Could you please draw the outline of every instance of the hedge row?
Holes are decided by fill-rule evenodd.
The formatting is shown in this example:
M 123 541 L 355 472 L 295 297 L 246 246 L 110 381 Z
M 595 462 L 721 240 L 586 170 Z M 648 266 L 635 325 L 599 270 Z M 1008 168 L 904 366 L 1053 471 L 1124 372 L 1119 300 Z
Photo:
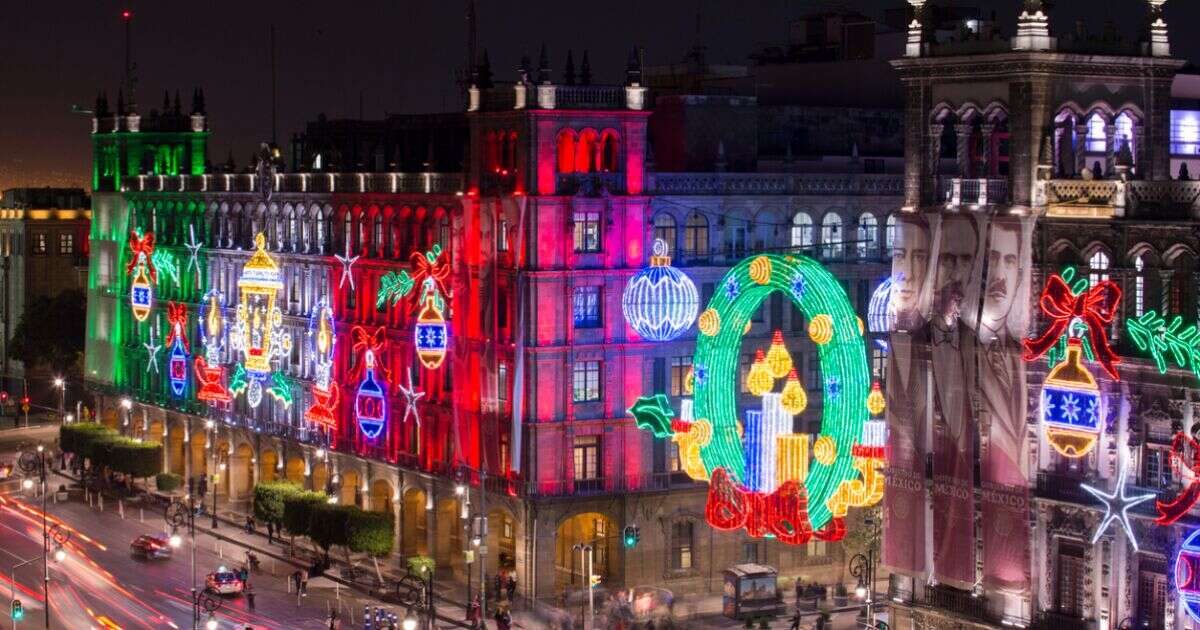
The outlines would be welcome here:
M 122 436 L 117 432 L 95 423 L 75 423 L 62 425 L 60 429 L 60 445 L 62 450 L 90 460 L 94 467 L 106 468 L 138 478 L 145 478 L 157 475 L 162 468 L 163 448 L 159 442 L 138 441 Z
M 327 553 L 334 546 L 347 547 L 350 551 L 378 557 L 387 555 L 392 551 L 394 542 L 394 522 L 391 514 L 365 511 L 353 506 L 330 504 L 327 494 L 304 490 L 296 484 L 284 480 L 255 485 L 254 512 L 257 519 L 277 523 L 292 536 L 307 536 Z

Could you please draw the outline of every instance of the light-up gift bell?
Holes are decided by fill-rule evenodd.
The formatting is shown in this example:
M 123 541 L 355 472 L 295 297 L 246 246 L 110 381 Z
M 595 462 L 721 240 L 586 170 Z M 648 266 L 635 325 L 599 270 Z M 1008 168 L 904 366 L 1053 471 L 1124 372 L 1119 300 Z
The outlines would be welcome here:
M 1082 347 L 1080 338 L 1073 337 L 1068 340 L 1066 358 L 1051 369 L 1043 385 L 1041 396 L 1041 414 L 1048 441 L 1054 449 L 1065 457 L 1076 458 L 1084 456 L 1096 446 L 1101 426 L 1101 396 L 1095 379 L 1082 363 Z

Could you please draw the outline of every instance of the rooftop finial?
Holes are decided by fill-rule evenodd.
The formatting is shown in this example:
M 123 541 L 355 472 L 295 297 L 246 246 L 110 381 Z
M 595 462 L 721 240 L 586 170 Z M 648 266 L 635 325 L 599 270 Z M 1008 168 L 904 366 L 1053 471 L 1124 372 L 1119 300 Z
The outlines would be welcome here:
M 569 49 L 564 70 L 564 83 L 567 85 L 575 85 L 576 81 L 576 75 L 573 57 L 573 50 Z

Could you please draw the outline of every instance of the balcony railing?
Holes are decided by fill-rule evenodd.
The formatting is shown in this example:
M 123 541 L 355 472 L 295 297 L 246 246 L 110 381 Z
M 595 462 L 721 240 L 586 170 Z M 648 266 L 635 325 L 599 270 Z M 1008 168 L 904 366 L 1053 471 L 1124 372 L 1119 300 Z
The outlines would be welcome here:
M 556 95 L 556 107 L 560 109 L 621 109 L 625 107 L 625 92 L 623 86 L 583 86 L 555 85 Z
M 1007 178 L 950 178 L 942 181 L 942 195 L 950 205 L 975 205 L 1004 204 L 1009 202 L 1009 182 Z
M 313 172 L 309 173 L 287 173 L 275 175 L 271 190 L 276 193 L 330 193 L 334 192 L 455 194 L 463 190 L 463 175 L 455 173 L 334 173 Z M 141 192 L 173 192 L 188 193 L 211 192 L 257 193 L 261 191 L 257 175 L 244 173 L 167 176 L 163 175 L 142 175 L 125 180 L 129 190 Z
M 1095 622 L 1083 619 L 1078 616 L 1048 610 L 1046 611 L 1039 611 L 1035 617 L 1034 622 L 1031 626 L 1031 630 L 1089 630 L 1095 627 Z
M 996 624 L 1000 622 L 1000 616 L 993 613 L 990 609 L 987 598 L 974 596 L 969 592 L 938 585 L 931 588 L 924 588 L 919 597 L 913 600 L 913 604 L 949 612 L 987 623 Z
M 597 196 L 606 191 L 612 194 L 622 194 L 625 189 L 625 179 L 623 173 L 615 172 L 597 172 L 593 173 L 561 173 L 556 176 L 556 194 L 561 195 L 572 195 Z
M 848 195 L 873 196 L 903 196 L 903 175 L 835 174 L 779 174 L 757 173 L 658 173 L 653 175 L 650 186 L 654 193 L 662 195 L 802 195 L 825 196 Z

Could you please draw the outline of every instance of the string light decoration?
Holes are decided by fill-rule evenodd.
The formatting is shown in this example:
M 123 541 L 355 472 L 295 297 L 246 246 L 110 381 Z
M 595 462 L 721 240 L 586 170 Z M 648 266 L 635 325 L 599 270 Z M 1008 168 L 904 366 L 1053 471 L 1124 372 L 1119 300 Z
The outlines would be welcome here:
M 649 341 L 660 342 L 676 339 L 684 333 L 696 319 L 699 306 L 699 294 L 693 281 L 680 270 L 672 266 L 667 243 L 659 238 L 653 242 L 650 266 L 635 273 L 626 286 L 622 298 L 622 310 L 626 320 L 639 336 Z
M 1166 318 L 1154 311 L 1147 311 L 1139 318 L 1125 320 L 1125 326 L 1138 350 L 1150 355 L 1161 374 L 1167 373 L 1169 359 L 1180 368 L 1189 370 L 1200 379 L 1200 332 L 1194 323 L 1182 329 L 1183 317 L 1175 314 L 1168 325 Z
M 1049 277 L 1039 299 L 1039 306 L 1051 322 L 1039 337 L 1023 340 L 1025 361 L 1034 361 L 1049 352 L 1071 328 L 1073 322 L 1081 322 L 1086 326 L 1090 348 L 1095 358 L 1112 379 L 1119 380 L 1119 374 L 1116 367 L 1120 359 L 1108 340 L 1107 331 L 1112 322 L 1121 298 L 1121 289 L 1112 280 L 1104 280 L 1089 288 L 1075 291 L 1083 286 L 1070 287 L 1062 275 L 1054 274 Z
M 314 307 L 310 319 L 307 333 L 309 349 L 313 370 L 312 403 L 303 415 L 307 421 L 332 430 L 337 428 L 338 423 L 335 413 L 340 397 L 340 389 L 338 383 L 332 377 L 336 343 L 336 327 L 333 310 L 326 299 L 322 298 Z
M 203 355 L 195 358 L 195 373 L 200 387 L 196 394 L 197 399 L 212 404 L 228 404 L 231 400 L 231 395 L 226 386 L 226 368 L 220 364 L 220 356 L 225 344 L 224 294 L 218 289 L 209 289 L 201 299 L 199 309 L 199 332 Z
M 1042 386 L 1040 401 L 1042 422 L 1046 430 L 1048 443 L 1060 454 L 1069 458 L 1083 457 L 1096 446 L 1101 428 L 1102 413 L 1102 398 L 1095 379 L 1082 363 L 1082 350 L 1081 339 L 1072 337 L 1068 342 L 1066 358 L 1049 372 Z
M 1095 544 L 1114 521 L 1119 522 L 1128 540 L 1136 553 L 1139 547 L 1129 520 L 1128 512 L 1130 508 L 1155 498 L 1156 494 L 1146 494 L 1134 496 L 1127 496 L 1127 484 L 1129 463 L 1127 459 L 1123 459 L 1118 465 L 1119 472 L 1117 481 L 1111 493 L 1106 493 L 1088 484 L 1080 483 L 1080 488 L 1097 498 L 1104 504 L 1105 512 L 1104 517 L 1094 534 L 1090 544 Z
M 151 329 L 149 342 L 142 343 L 147 352 L 147 361 L 145 371 L 148 375 L 152 369 L 155 374 L 159 374 L 159 370 L 157 362 L 157 353 L 161 350 L 162 346 L 156 343 L 154 329 Z
M 747 374 L 745 383 L 747 391 L 756 396 L 762 396 L 773 388 L 774 384 L 774 380 L 771 375 L 771 370 L 767 367 L 764 352 L 760 349 L 756 351 L 755 358 Z
M 131 230 L 129 239 L 130 257 L 126 267 L 126 274 L 131 276 L 130 291 L 131 308 L 134 318 L 139 322 L 145 321 L 154 307 L 154 287 L 157 282 L 157 270 L 153 262 L 155 236 L 153 232 L 148 232 L 143 236 L 136 230 Z
M 189 273 L 195 268 L 197 284 L 201 279 L 201 270 L 198 258 L 200 249 L 204 246 L 202 243 L 196 240 L 194 224 L 189 224 L 189 239 L 185 246 L 189 253 L 188 262 L 184 273 Z
M 766 354 L 767 367 L 770 371 L 772 377 L 777 379 L 786 377 L 793 369 L 793 361 L 791 356 L 787 349 L 783 339 L 782 331 L 774 330 L 772 341 Z
M 1156 501 L 1156 507 L 1159 514 L 1154 523 L 1165 526 L 1171 525 L 1187 514 L 1200 498 L 1200 443 L 1182 432 L 1178 432 L 1172 439 L 1170 454 L 1171 467 L 1178 479 L 1188 481 L 1175 498 L 1169 501 Z M 1196 584 L 1200 588 L 1200 581 Z
M 810 464 L 810 435 L 790 433 L 776 436 L 777 459 L 776 478 L 777 484 L 781 485 L 790 479 L 802 483 L 806 480 Z
M 182 397 L 186 389 L 189 370 L 190 348 L 187 336 L 187 304 L 168 302 L 167 309 L 167 320 L 170 327 L 166 343 L 170 350 L 168 356 L 168 377 L 172 393 L 177 397 Z
M 1200 529 L 1191 532 L 1181 544 L 1174 565 L 1174 583 L 1184 610 L 1196 623 L 1200 623 Z
M 180 284 L 180 273 L 175 256 L 166 250 L 156 249 L 151 257 L 152 264 L 158 273 L 158 280 L 171 280 L 177 288 Z
M 862 438 L 867 415 L 865 401 L 871 384 L 863 336 L 853 308 L 838 280 L 818 262 L 808 257 L 765 254 L 741 261 L 728 272 L 719 290 L 701 315 L 693 365 L 698 367 L 694 390 L 694 417 L 711 425 L 711 435 L 701 450 L 701 459 L 711 481 L 706 516 L 715 529 L 744 529 L 752 536 L 774 535 L 785 543 L 800 544 L 812 539 L 836 540 L 845 534 L 844 522 L 827 505 L 844 481 L 859 478 L 864 473 L 855 467 L 853 450 Z M 787 295 L 811 321 L 822 315 L 829 334 L 818 347 L 822 374 L 826 374 L 821 433 L 814 444 L 814 453 L 803 479 L 781 479 L 778 460 L 772 479 L 777 485 L 770 494 L 752 489 L 737 413 L 738 364 L 745 326 L 766 298 L 776 291 Z M 639 425 L 652 424 L 664 434 L 674 433 L 660 404 L 631 409 Z M 764 356 L 759 371 L 751 367 L 756 379 L 774 382 Z M 782 394 L 778 394 L 778 407 L 787 415 Z M 796 471 L 800 465 L 790 458 L 786 466 Z M 748 425 L 744 432 L 747 445 L 753 432 Z M 660 418 L 651 420 L 651 409 Z
M 237 284 L 240 295 L 235 321 L 230 330 L 230 344 L 232 349 L 243 354 L 243 362 L 236 365 L 230 383 L 230 391 L 237 396 L 246 391 L 247 403 L 255 409 L 260 404 L 264 390 L 263 383 L 271 378 L 271 385 L 265 390 L 285 406 L 291 406 L 291 394 L 286 379 L 281 372 L 273 372 L 272 361 L 291 353 L 292 337 L 283 326 L 282 311 L 276 303 L 277 295 L 283 288 L 278 265 L 266 250 L 265 234 L 259 233 L 255 237 L 255 251 L 245 265 Z
M 417 356 L 424 367 L 431 370 L 440 367 L 446 355 L 450 334 L 445 315 L 451 295 L 445 284 L 450 272 L 449 265 L 441 258 L 442 250 L 440 245 L 436 244 L 426 253 L 413 252 L 410 258 L 413 271 L 390 272 L 381 277 L 376 299 L 376 309 L 382 310 L 394 305 L 407 296 L 419 285 L 421 289 L 414 304 L 417 314 L 414 336 Z
M 890 296 L 893 282 L 892 277 L 888 276 L 874 290 L 869 301 L 867 321 L 870 332 L 882 334 L 891 332 L 894 327 L 895 314 L 889 315 Z
M 386 386 L 388 382 L 387 369 L 380 362 L 380 356 L 387 347 L 386 330 L 381 326 L 370 332 L 361 326 L 356 326 L 351 330 L 354 341 L 353 352 L 362 355 L 353 378 L 357 379 L 361 376 L 354 406 L 356 420 L 361 433 L 369 440 L 375 440 L 383 433 L 387 422 L 387 407 Z

